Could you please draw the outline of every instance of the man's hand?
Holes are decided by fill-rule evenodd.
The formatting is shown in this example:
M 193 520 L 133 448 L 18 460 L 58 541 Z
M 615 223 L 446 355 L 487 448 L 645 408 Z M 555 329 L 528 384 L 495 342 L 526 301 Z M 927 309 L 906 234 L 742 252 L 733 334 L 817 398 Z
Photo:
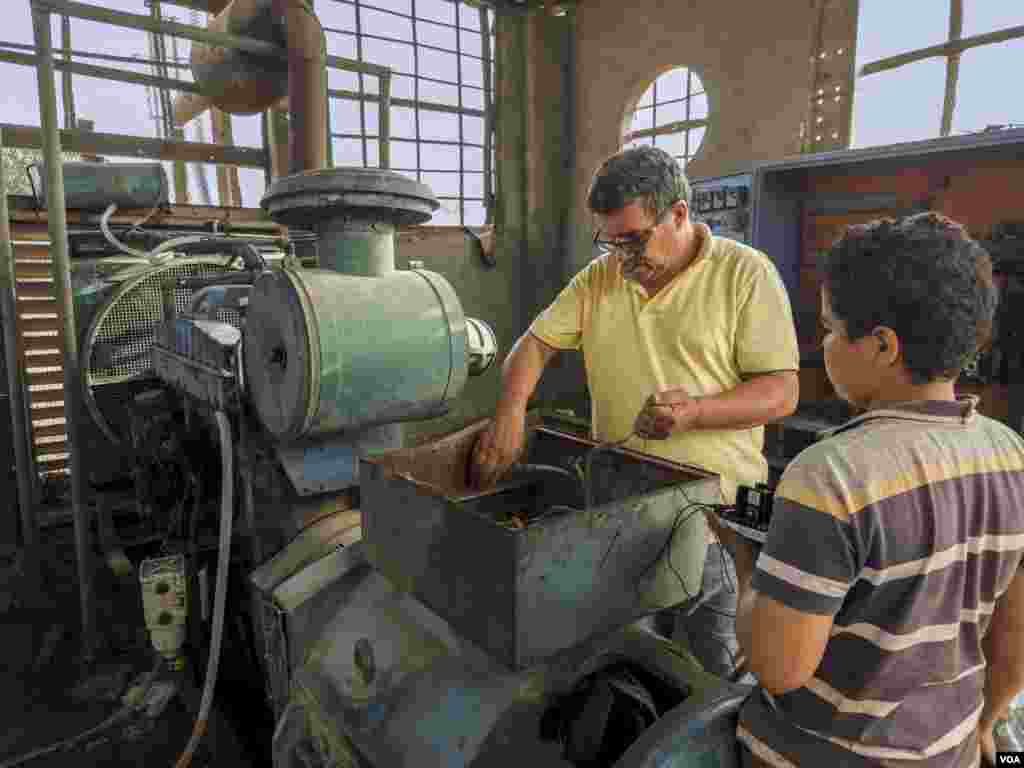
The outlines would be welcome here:
M 470 480 L 473 486 L 478 489 L 485 489 L 493 487 L 505 472 L 519 459 L 525 445 L 525 410 L 499 407 L 494 419 L 477 439 L 471 459 Z
M 666 439 L 673 434 L 693 428 L 697 421 L 699 413 L 699 400 L 686 394 L 683 390 L 669 390 L 650 395 L 635 421 L 634 429 L 637 435 L 650 439 Z

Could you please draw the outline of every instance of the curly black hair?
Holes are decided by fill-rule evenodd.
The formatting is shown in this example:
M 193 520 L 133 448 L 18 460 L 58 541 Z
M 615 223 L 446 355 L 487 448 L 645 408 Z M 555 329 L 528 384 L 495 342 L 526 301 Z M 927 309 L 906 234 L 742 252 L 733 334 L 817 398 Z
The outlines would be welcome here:
M 606 159 L 595 173 L 588 194 L 588 206 L 593 213 L 604 214 L 621 209 L 630 203 L 639 200 L 651 215 L 657 215 L 679 200 L 690 203 L 690 185 L 679 163 L 669 154 L 663 150 L 652 146 L 641 146 L 622 151 Z
M 849 339 L 855 340 L 871 333 L 877 326 L 889 326 L 900 339 L 903 361 L 914 384 L 954 379 L 974 354 L 989 341 L 998 296 L 992 276 L 992 262 L 987 252 L 970 237 L 963 226 L 940 213 L 926 212 L 896 220 L 888 218 L 850 227 L 822 258 L 822 274 L 833 314 L 844 322 Z

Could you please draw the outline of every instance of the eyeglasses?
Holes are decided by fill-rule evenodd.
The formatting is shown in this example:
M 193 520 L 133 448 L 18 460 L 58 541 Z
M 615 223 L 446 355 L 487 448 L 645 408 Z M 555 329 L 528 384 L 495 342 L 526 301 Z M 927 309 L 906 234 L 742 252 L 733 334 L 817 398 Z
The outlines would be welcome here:
M 594 235 L 593 244 L 602 255 L 616 252 L 630 260 L 636 260 L 643 256 L 650 240 L 665 216 L 670 211 L 677 201 L 674 201 L 656 216 L 654 224 L 624 240 L 605 240 L 600 238 L 600 230 L 596 231 Z

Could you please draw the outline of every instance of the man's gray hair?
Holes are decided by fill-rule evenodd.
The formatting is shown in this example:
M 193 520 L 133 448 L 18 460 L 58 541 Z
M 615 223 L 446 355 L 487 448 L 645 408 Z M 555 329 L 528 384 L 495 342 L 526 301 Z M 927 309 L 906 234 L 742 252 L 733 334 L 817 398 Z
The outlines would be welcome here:
M 618 210 L 635 201 L 640 201 L 651 215 L 658 215 L 680 199 L 690 204 L 690 185 L 680 164 L 664 150 L 650 146 L 641 146 L 621 151 L 604 161 L 593 177 L 588 194 L 588 207 L 594 213 L 605 214 Z

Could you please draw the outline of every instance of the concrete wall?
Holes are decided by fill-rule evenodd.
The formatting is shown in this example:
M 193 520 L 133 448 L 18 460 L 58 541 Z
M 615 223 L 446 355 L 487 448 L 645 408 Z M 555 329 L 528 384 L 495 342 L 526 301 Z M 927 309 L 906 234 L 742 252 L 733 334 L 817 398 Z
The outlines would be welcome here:
M 586 188 L 594 170 L 604 158 L 619 149 L 625 120 L 631 115 L 636 102 L 660 72 L 684 65 L 698 73 L 707 91 L 710 123 L 701 148 L 687 170 L 692 177 L 712 176 L 747 170 L 757 161 L 776 159 L 800 152 L 800 123 L 806 119 L 811 87 L 810 57 L 817 48 L 815 37 L 821 4 L 815 0 L 779 0 L 766 4 L 737 0 L 640 0 L 626 4 L 610 0 L 583 0 L 577 8 L 577 131 L 574 211 L 578 230 L 589 230 L 589 219 L 584 208 Z M 583 231 L 577 239 L 571 263 L 578 268 L 589 258 L 588 239 Z

